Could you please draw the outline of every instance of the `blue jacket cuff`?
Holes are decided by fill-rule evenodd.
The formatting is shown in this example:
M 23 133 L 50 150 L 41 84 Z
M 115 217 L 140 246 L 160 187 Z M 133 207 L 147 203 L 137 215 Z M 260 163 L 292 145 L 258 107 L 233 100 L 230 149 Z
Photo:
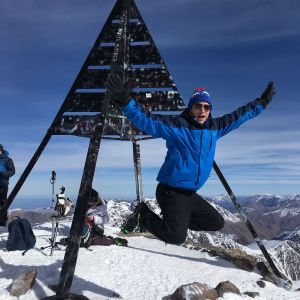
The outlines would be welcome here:
M 135 103 L 134 99 L 131 99 L 129 103 L 126 105 L 122 107 L 123 112 L 128 112 L 126 111 L 132 110 L 130 109 L 134 107 L 136 103 Z

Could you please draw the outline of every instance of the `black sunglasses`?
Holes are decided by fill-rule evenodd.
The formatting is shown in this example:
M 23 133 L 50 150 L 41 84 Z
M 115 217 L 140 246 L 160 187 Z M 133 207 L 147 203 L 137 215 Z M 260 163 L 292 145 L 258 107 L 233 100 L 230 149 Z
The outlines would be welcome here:
M 199 110 L 203 108 L 206 112 L 207 111 L 211 110 L 211 105 L 207 104 L 203 104 L 195 103 L 194 106 L 194 108 Z

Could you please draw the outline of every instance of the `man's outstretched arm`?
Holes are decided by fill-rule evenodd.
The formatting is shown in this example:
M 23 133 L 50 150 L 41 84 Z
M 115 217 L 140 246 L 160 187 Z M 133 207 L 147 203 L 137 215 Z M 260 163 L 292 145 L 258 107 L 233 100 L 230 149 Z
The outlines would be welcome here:
M 155 114 L 151 114 L 150 112 L 146 112 L 142 111 L 142 107 L 136 104 L 134 100 L 130 97 L 131 91 L 127 83 L 124 79 L 124 71 L 118 71 L 110 74 L 105 85 L 109 93 L 110 93 L 112 102 L 121 108 L 128 119 L 140 130 L 145 132 L 150 135 L 154 137 L 162 138 L 168 141 L 173 136 L 177 134 L 177 128 L 172 125 L 172 119 L 170 116 Z
M 271 80 L 263 92 L 260 97 L 255 100 L 250 102 L 234 111 L 219 118 L 215 118 L 212 120 L 214 128 L 218 130 L 218 137 L 222 137 L 238 127 L 245 122 L 257 116 L 262 112 L 263 112 L 266 107 L 271 101 L 276 92 L 273 82 Z

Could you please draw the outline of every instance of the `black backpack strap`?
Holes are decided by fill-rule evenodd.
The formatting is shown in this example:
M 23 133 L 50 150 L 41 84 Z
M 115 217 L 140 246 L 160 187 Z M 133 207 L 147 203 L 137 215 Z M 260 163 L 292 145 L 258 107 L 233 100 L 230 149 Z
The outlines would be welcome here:
M 27 249 L 27 250 L 25 250 L 22 252 L 22 256 L 24 256 L 28 250 L 30 250 L 31 249 Z
M 23 237 L 27 247 L 29 247 L 29 244 L 26 238 L 26 233 L 24 225 L 22 222 L 19 222 Z
M 25 242 L 28 249 L 26 249 L 23 253 L 22 251 L 22 256 L 24 256 L 26 252 L 30 249 L 29 246 L 29 244 L 26 238 L 26 232 L 24 226 L 25 225 L 21 222 L 19 222 L 19 223 L 22 233 L 24 241 Z

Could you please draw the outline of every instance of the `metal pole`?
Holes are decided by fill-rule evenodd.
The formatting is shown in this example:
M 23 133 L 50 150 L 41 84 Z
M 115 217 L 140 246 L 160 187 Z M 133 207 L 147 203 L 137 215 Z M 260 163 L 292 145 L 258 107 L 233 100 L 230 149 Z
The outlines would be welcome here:
M 137 198 L 136 201 L 137 203 L 135 204 L 138 204 L 143 201 L 144 201 L 142 185 L 142 180 L 141 163 L 140 150 L 140 146 L 137 142 L 136 139 L 132 139 L 133 151 L 134 172 L 135 173 L 136 193 Z
M 255 230 L 249 220 L 244 211 L 240 205 L 237 201 L 237 199 L 226 180 L 218 166 L 214 160 L 213 165 L 213 167 L 217 175 L 222 183 L 230 198 L 233 202 L 240 215 L 241 218 L 244 222 L 248 228 L 255 240 L 266 260 L 271 269 L 275 276 L 273 276 L 272 280 L 278 285 L 287 289 L 290 290 L 292 284 L 290 280 L 283 274 L 279 271 L 266 249 L 263 243 L 259 237 L 258 236 Z
M 80 240 L 87 208 L 87 204 L 90 194 L 95 169 L 97 160 L 103 127 L 103 123 L 102 126 L 98 126 L 98 129 L 96 133 L 93 138 L 91 138 L 87 154 L 85 165 L 75 209 L 69 237 L 68 243 L 65 254 L 57 290 L 57 296 L 63 296 L 68 295 L 72 284 L 74 274 L 79 250 Z
M 110 94 L 106 93 L 101 112 L 101 120 L 95 130 L 93 137 L 91 138 L 85 164 L 78 197 L 75 209 L 68 242 L 57 289 L 56 295 L 57 297 L 66 296 L 69 294 L 73 279 L 79 250 L 80 240 L 87 208 L 87 204 L 90 194 L 99 150 L 107 112 L 109 101 L 110 103 Z M 125 50 L 128 46 L 128 31 L 127 29 L 129 25 L 129 0 L 125 0 L 123 3 L 121 18 L 114 49 L 111 67 L 111 72 L 119 71 L 120 67 L 125 68 L 124 57 L 122 56 Z
M 55 171 L 52 171 L 51 174 L 50 182 L 52 186 L 52 204 L 51 208 L 54 209 L 55 207 L 54 193 L 55 189 L 56 173 Z

